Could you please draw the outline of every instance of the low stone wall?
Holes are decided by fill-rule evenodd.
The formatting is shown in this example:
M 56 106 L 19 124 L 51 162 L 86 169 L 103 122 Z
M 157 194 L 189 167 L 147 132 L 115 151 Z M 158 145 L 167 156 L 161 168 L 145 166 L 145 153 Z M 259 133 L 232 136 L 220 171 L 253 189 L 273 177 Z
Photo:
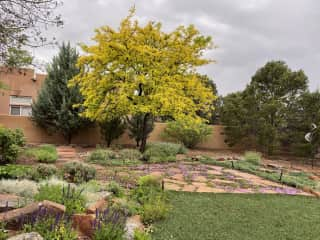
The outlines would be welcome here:
M 49 135 L 44 129 L 40 128 L 33 123 L 29 117 L 22 117 L 14 116 L 0 115 L 0 125 L 10 128 L 19 128 L 23 130 L 26 137 L 27 142 L 35 144 L 43 143 L 60 144 L 67 144 L 66 140 L 60 135 L 56 133 Z M 212 133 L 205 142 L 201 143 L 196 147 L 210 150 L 223 149 L 230 149 L 224 141 L 225 137 L 223 134 L 223 126 L 219 125 L 212 125 Z M 72 144 L 87 145 L 94 145 L 103 143 L 103 141 L 98 127 L 94 126 L 82 130 L 78 134 L 74 136 L 72 140 Z M 165 141 L 161 136 L 164 129 L 166 125 L 165 123 L 156 123 L 155 127 L 148 140 L 150 142 L 154 142 Z M 133 145 L 135 144 L 134 140 L 130 139 L 126 131 L 119 139 L 115 141 L 115 143 L 127 145 Z

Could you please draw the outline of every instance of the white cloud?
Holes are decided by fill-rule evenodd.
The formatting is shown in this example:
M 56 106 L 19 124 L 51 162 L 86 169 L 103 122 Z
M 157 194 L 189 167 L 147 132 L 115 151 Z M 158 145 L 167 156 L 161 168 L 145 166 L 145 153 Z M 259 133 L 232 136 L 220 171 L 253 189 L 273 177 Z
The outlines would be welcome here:
M 144 24 L 149 20 L 162 22 L 164 31 L 171 31 L 179 25 L 195 24 L 204 35 L 212 36 L 215 43 L 219 48 L 208 52 L 207 55 L 216 60 L 218 64 L 212 64 L 206 67 L 201 68 L 202 72 L 206 73 L 216 81 L 220 93 L 225 94 L 232 91 L 241 90 L 248 82 L 257 69 L 270 60 L 284 59 L 294 69 L 304 69 L 310 80 L 310 85 L 313 90 L 320 86 L 320 70 L 319 66 L 320 58 L 320 33 L 319 29 L 320 15 L 320 1 L 316 0 L 211 0 L 76 0 L 65 0 L 63 6 L 60 11 L 65 21 L 64 29 L 50 29 L 49 35 L 56 36 L 59 41 L 69 41 L 75 45 L 80 42 L 90 43 L 90 40 L 94 34 L 94 29 L 103 25 L 109 25 L 117 29 L 121 20 L 128 14 L 128 10 L 134 5 L 136 6 L 136 18 Z M 50 60 L 57 50 L 55 46 L 35 50 L 35 55 L 41 59 Z

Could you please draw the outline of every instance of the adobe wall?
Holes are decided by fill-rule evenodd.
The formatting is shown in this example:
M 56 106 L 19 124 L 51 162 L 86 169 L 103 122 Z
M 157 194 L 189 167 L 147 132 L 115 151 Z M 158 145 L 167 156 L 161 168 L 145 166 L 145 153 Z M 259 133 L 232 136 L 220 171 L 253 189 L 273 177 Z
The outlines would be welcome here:
M 6 85 L 10 89 L 5 91 L 0 91 L 0 115 L 9 115 L 10 96 L 28 96 L 32 97 L 34 101 L 35 101 L 42 84 L 46 76 L 42 74 L 35 74 L 34 70 L 30 69 L 11 69 L 0 67 L 0 81 Z
M 62 144 L 66 144 L 66 142 L 60 134 L 54 134 L 50 135 L 44 130 L 40 128 L 33 123 L 29 117 L 10 116 L 4 115 L 0 115 L 0 125 L 10 128 L 19 128 L 23 129 L 27 142 L 36 144 L 43 143 Z M 223 126 L 219 125 L 212 125 L 212 133 L 210 137 L 204 142 L 196 147 L 210 150 L 223 149 L 231 149 L 224 143 L 225 137 L 223 134 Z M 92 145 L 101 144 L 103 141 L 98 127 L 92 126 L 94 127 L 89 127 L 83 130 L 73 138 L 72 143 L 82 145 Z M 149 142 L 153 142 L 164 141 L 161 135 L 166 125 L 165 123 L 156 123 L 155 127 L 148 140 Z M 115 143 L 127 145 L 134 145 L 135 141 L 129 138 L 128 133 L 124 133 Z

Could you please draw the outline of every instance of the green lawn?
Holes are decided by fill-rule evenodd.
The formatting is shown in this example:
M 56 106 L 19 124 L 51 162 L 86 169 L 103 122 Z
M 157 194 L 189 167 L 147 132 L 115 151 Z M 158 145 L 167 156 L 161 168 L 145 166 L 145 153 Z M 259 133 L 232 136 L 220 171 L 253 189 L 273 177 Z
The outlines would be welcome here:
M 158 240 L 168 240 L 172 239 L 179 240 L 287 240 L 311 240 L 320 239 L 320 202 L 317 198 L 295 196 L 273 195 L 260 194 L 256 195 L 234 194 L 189 193 L 185 192 L 170 192 L 169 196 L 171 200 L 172 208 L 171 213 L 165 221 L 155 224 L 154 228 L 153 239 Z

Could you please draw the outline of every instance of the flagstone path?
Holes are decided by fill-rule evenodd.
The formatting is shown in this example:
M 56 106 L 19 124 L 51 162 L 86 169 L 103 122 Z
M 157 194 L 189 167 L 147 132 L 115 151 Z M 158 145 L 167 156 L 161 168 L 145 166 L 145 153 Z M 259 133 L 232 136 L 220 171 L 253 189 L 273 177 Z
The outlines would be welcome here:
M 303 195 L 312 196 L 312 194 L 305 192 L 301 190 L 264 179 L 255 175 L 231 169 L 226 169 L 222 167 L 195 163 L 181 162 L 179 163 L 142 165 L 134 167 L 122 168 L 117 170 L 117 174 L 123 176 L 128 175 L 128 177 L 136 175 L 141 176 L 150 174 L 156 176 L 163 177 L 165 189 L 178 191 L 201 192 L 228 193 L 265 193 L 276 194 Z

